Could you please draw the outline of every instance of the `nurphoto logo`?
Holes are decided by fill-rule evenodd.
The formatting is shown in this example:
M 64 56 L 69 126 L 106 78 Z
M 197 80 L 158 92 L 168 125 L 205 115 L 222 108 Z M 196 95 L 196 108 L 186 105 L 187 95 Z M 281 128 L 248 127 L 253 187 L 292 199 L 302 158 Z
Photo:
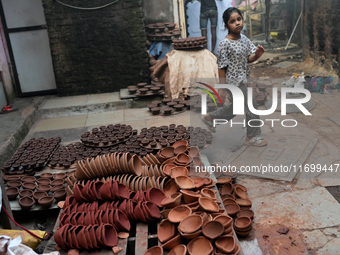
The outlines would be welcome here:
M 305 115 L 312 115 L 306 108 L 303 104 L 308 102 L 311 98 L 311 94 L 309 90 L 302 88 L 281 87 L 281 115 L 283 116 L 287 115 L 287 105 L 290 104 L 294 105 Z M 234 85 L 222 84 L 215 84 L 215 89 L 228 89 L 232 95 L 233 99 L 232 107 L 233 115 L 245 115 L 244 107 L 245 105 L 243 91 Z M 249 109 L 253 114 L 261 116 L 266 116 L 274 113 L 277 108 L 278 102 L 278 91 L 277 87 L 272 87 L 272 105 L 270 109 L 264 110 L 259 110 L 254 108 L 253 101 L 253 92 L 251 87 L 247 87 L 248 95 L 247 105 Z M 195 87 L 204 91 L 208 93 L 201 95 L 201 114 L 206 116 L 207 112 L 207 94 L 213 99 L 216 106 L 217 104 L 215 99 L 211 92 L 203 88 Z M 271 122 L 271 127 L 274 127 L 274 121 L 280 121 L 279 119 L 267 119 L 263 120 L 259 119 L 253 119 L 249 121 L 248 125 L 252 127 L 261 127 L 264 125 L 264 121 L 270 122 Z M 232 122 L 232 120 L 228 121 L 227 119 L 214 119 L 213 122 L 214 128 L 216 125 L 220 125 L 230 123 L 232 127 L 233 125 L 240 124 L 246 127 L 246 120 L 239 122 Z M 285 119 L 280 122 L 283 127 L 294 127 L 298 124 L 296 120 L 292 119 Z M 212 90 L 219 100 L 222 107 L 222 102 L 220 97 L 216 90 L 211 86 L 204 83 L 198 82 L 199 84 L 203 85 Z M 292 93 L 296 94 L 298 93 L 306 95 L 304 98 L 287 98 L 287 93 Z M 258 126 L 255 126 L 250 123 L 256 121 L 262 123 Z M 287 122 L 292 122 L 294 123 L 288 126 Z

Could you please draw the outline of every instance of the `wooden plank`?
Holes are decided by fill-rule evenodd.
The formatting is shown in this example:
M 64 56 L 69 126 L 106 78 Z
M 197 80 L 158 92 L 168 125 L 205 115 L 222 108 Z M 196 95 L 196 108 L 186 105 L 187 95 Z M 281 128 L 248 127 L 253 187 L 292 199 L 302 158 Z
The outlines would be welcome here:
M 3 180 L 2 176 L 2 172 L 0 172 L 0 181 L 2 197 L 2 204 L 6 211 L 7 211 L 8 215 L 14 219 L 10 205 L 7 195 Z M 2 225 L 4 229 L 12 229 L 12 230 L 16 229 L 16 225 L 14 224 L 3 210 L 1 210 L 0 218 L 1 220 Z
M 142 255 L 147 251 L 148 247 L 148 225 L 143 223 L 137 223 L 136 229 L 136 233 L 135 250 L 135 255 Z
M 224 205 L 216 185 L 210 189 L 215 190 L 216 190 L 216 196 L 220 202 L 219 207 L 222 209 L 225 209 Z M 201 154 L 201 159 L 202 161 L 206 167 L 210 166 L 210 164 L 206 155 Z M 241 246 L 240 243 L 240 242 L 234 230 L 234 235 L 237 244 Z M 211 173 L 210 178 L 212 178 L 213 179 L 216 184 L 217 182 L 217 180 L 214 174 L 215 173 Z M 240 255 L 244 255 L 243 250 L 242 252 L 242 248 L 239 254 Z M 224 210 L 224 214 L 226 214 L 228 213 Z

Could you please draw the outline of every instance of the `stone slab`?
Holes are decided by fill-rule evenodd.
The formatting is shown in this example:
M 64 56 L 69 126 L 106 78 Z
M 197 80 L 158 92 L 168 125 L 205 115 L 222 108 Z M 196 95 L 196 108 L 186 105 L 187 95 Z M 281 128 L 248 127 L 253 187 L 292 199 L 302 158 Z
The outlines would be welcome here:
M 340 126 L 340 113 L 333 115 L 329 117 L 328 118 L 332 121 L 339 126 Z
M 123 89 L 120 89 L 119 96 L 120 94 L 120 99 L 125 99 L 138 98 L 138 97 L 132 94 L 130 94 L 127 88 Z
M 335 90 L 334 89 L 332 94 L 328 94 L 312 93 L 312 98 L 317 100 L 321 102 L 330 108 L 334 110 L 338 110 L 339 108 L 339 100 L 338 100 L 340 92 L 339 92 Z M 335 82 L 334 84 L 336 84 Z
M 67 117 L 59 118 L 47 119 L 43 119 L 37 122 L 33 129 L 36 132 L 40 131 L 53 130 L 65 129 L 72 128 L 84 127 L 87 119 L 87 114 L 82 116 Z
M 279 229 L 284 227 L 288 227 L 283 224 L 272 224 L 268 225 L 260 224 L 255 224 L 254 229 L 255 227 L 255 235 L 261 248 L 263 254 L 267 255 L 271 255 L 275 254 L 280 255 L 289 255 L 287 254 L 302 255 L 309 254 L 306 248 L 302 239 L 300 230 L 289 226 L 289 230 L 287 234 L 281 234 L 276 231 Z
M 76 141 L 80 141 L 80 137 L 83 133 L 88 131 L 88 127 L 81 127 L 79 128 L 75 128 L 65 129 L 55 130 L 37 131 L 39 132 L 30 131 L 25 138 L 22 143 L 23 143 L 27 141 L 32 138 L 36 138 L 43 137 L 47 138 L 56 137 L 61 137 L 62 139 L 62 143 L 66 142 L 68 143 Z
M 158 118 L 150 119 L 146 120 L 147 128 L 154 126 L 168 125 L 172 124 L 188 126 L 192 125 L 190 121 L 190 118 L 188 114 L 190 112 L 188 111 L 181 114 L 173 116 Z
M 238 171 L 243 167 L 253 167 L 254 171 L 242 172 L 242 174 L 265 178 L 281 180 L 292 181 L 299 170 L 294 171 L 294 165 L 298 167 L 303 164 L 313 149 L 317 141 L 317 138 L 307 138 L 286 136 L 282 137 L 267 134 L 266 139 L 269 145 L 262 147 L 244 146 L 231 157 L 225 164 L 228 165 L 235 166 Z M 286 171 L 272 172 L 262 172 L 263 166 L 269 166 L 286 167 Z
M 286 191 L 291 189 L 285 184 L 281 183 L 277 181 L 271 181 L 260 179 L 250 178 L 247 176 L 243 176 L 245 177 L 237 178 L 237 183 L 244 185 L 248 190 L 247 192 L 250 199 L 257 197 L 265 196 Z
M 252 200 L 253 209 L 255 213 L 255 223 L 264 224 L 283 224 L 287 226 L 291 226 L 298 229 L 311 229 L 309 230 L 338 226 L 340 223 L 340 213 L 339 215 L 340 205 L 326 189 L 322 187 L 317 187 L 313 189 L 287 192 L 254 198 Z
M 323 232 L 319 230 L 315 230 L 313 231 L 306 231 L 302 233 L 302 236 L 303 240 L 307 247 L 307 249 L 317 249 L 324 246 L 329 240 L 330 239 L 326 236 L 325 236 Z
M 113 93 L 96 94 L 92 94 L 88 95 L 88 98 L 85 105 L 98 104 L 108 103 L 118 101 L 120 101 L 119 92 L 115 92 Z
M 340 248 L 339 250 L 340 244 L 340 238 L 334 238 L 334 239 L 330 241 L 323 247 L 316 252 L 317 255 L 323 255 L 327 254 L 332 255 L 340 255 Z
M 103 125 L 114 124 L 122 123 L 124 120 L 124 110 L 118 110 L 116 111 L 104 112 L 93 114 L 89 114 L 87 115 L 87 119 L 85 125 L 86 126 L 96 126 L 98 127 Z
M 148 108 L 141 108 L 137 109 L 125 109 L 124 112 L 124 120 L 126 121 L 130 121 L 140 119 L 158 119 L 163 118 L 157 115 L 153 115 L 151 111 L 150 112 Z
M 273 67 L 282 68 L 287 68 L 294 65 L 299 64 L 296 62 L 288 61 L 284 61 L 279 63 L 278 63 L 274 65 L 273 66 Z
M 68 107 L 75 106 L 80 106 L 85 105 L 88 99 L 88 95 L 83 95 L 79 96 L 63 97 L 59 97 L 48 99 L 47 99 L 44 101 L 39 109 L 51 109 Z

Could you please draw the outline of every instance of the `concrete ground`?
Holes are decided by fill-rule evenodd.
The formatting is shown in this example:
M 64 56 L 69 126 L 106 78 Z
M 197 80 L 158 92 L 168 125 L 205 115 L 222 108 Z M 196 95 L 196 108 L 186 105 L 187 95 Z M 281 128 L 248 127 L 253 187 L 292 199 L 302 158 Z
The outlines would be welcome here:
M 248 254 L 322 254 L 329 255 L 340 254 L 340 213 L 339 194 L 340 178 L 337 172 L 297 172 L 289 176 L 264 174 L 258 175 L 239 175 L 238 182 L 248 187 L 248 194 L 253 204 L 252 208 L 255 213 L 254 230 L 248 239 L 242 240 L 242 248 L 253 252 Z M 21 108 L 18 112 L 0 116 L 5 126 L 1 125 L 2 155 L 5 161 L 20 143 L 34 137 L 62 137 L 62 142 L 70 142 L 78 140 L 83 132 L 102 125 L 121 123 L 128 124 L 138 129 L 175 123 L 187 126 L 204 126 L 199 114 L 187 111 L 178 115 L 166 117 L 153 116 L 145 106 L 150 101 L 119 100 L 119 93 L 104 94 L 69 97 L 51 97 L 28 99 L 20 99 Z M 273 113 L 269 118 L 282 119 L 294 119 L 299 122 L 296 128 L 285 128 L 280 125 L 272 127 L 267 123 L 262 127 L 262 137 L 268 140 L 268 146 L 264 148 L 243 147 L 245 128 L 232 128 L 226 125 L 217 127 L 212 146 L 202 152 L 206 155 L 211 163 L 226 165 L 235 163 L 239 157 L 243 157 L 242 164 L 251 164 L 256 160 L 261 159 L 267 162 L 290 164 L 319 164 L 329 167 L 340 163 L 340 141 L 338 105 L 340 94 L 337 90 L 332 95 L 312 94 L 312 99 L 315 103 L 315 108 L 311 110 L 312 117 L 297 113 L 290 113 L 286 116 L 281 116 L 280 112 Z M 29 223 L 27 227 L 36 228 L 42 227 L 49 230 L 54 223 L 51 218 L 46 218 L 43 223 Z M 275 79 L 261 79 L 268 90 L 273 86 L 280 87 L 283 80 Z M 288 234 L 280 234 L 276 231 L 285 226 L 289 228 Z M 15 213 L 22 223 L 28 222 Z M 237 116 L 234 121 L 242 121 L 242 116 Z M 279 155 L 290 155 L 283 158 Z M 262 110 L 267 109 L 261 105 Z M 26 127 L 21 127 L 27 122 Z M 27 116 L 31 116 L 29 122 Z M 288 143 L 289 139 L 294 141 Z

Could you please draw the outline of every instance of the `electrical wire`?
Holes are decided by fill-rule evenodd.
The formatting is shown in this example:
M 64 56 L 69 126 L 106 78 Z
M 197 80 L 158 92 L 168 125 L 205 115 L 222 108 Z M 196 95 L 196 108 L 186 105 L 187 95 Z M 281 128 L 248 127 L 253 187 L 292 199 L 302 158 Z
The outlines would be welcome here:
M 35 237 L 42 240 L 47 240 L 51 237 L 52 233 L 48 233 L 45 237 L 41 237 L 35 234 L 29 230 L 25 228 L 20 225 L 10 216 L 2 204 L 2 210 L 6 213 L 10 220 L 14 222 L 16 225 L 30 234 Z
M 119 1 L 120 0 L 116 0 L 110 3 L 106 4 L 102 6 L 95 7 L 91 7 L 87 8 L 74 6 L 66 4 L 58 0 L 54 0 L 57 2 L 62 5 L 67 6 L 67 7 L 81 10 L 95 10 L 99 9 L 104 8 L 113 4 Z

